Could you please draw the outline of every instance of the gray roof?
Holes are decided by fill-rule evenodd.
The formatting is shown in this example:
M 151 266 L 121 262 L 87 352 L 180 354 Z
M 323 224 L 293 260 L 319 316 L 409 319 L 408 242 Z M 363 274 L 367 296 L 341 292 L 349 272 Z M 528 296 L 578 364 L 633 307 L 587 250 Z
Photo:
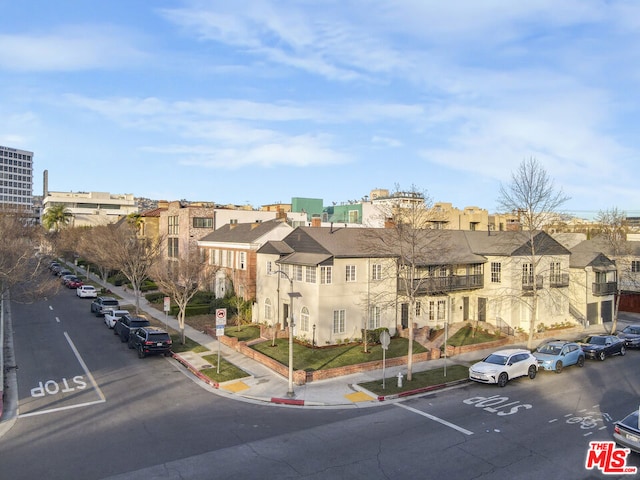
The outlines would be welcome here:
M 600 242 L 595 242 L 591 240 L 586 240 L 571 248 L 570 268 L 584 268 L 588 266 L 597 267 L 610 267 L 615 268 L 615 263 L 602 251 Z
M 201 238 L 199 242 L 213 242 L 236 243 L 253 243 L 275 228 L 283 222 L 279 220 L 269 220 L 264 222 L 247 223 L 227 224 Z

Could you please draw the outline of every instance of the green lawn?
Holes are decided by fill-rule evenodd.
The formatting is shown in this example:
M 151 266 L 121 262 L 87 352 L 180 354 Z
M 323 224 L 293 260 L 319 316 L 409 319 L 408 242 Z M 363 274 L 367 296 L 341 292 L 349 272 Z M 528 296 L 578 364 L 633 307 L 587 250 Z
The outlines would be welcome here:
M 362 363 L 371 361 L 383 359 L 383 351 L 381 345 L 369 346 L 369 353 L 364 353 L 362 343 L 319 348 L 313 348 L 293 342 L 293 361 L 294 369 L 298 370 L 313 371 Z M 287 339 L 282 338 L 276 340 L 275 347 L 270 340 L 253 345 L 254 349 L 276 360 L 284 365 L 288 365 L 289 344 Z M 408 340 L 403 338 L 393 338 L 386 353 L 386 358 L 400 357 L 407 354 Z M 414 341 L 413 352 L 420 353 L 428 350 Z
M 445 377 L 445 368 L 440 368 L 419 372 L 414 372 L 410 382 L 403 378 L 403 386 L 398 389 L 397 382 L 397 377 L 385 378 L 385 389 L 382 388 L 382 378 L 378 380 L 359 384 L 362 387 L 377 395 L 391 395 L 446 383 L 468 378 L 468 367 L 463 365 L 451 365 L 447 367 Z
M 220 357 L 220 363 L 219 374 L 218 371 L 218 354 L 212 354 L 201 357 L 205 360 L 213 367 L 211 368 L 201 369 L 200 372 L 204 375 L 213 380 L 220 383 L 236 379 L 248 377 L 250 375 L 234 365 L 228 362 L 222 357 Z
M 447 344 L 456 347 L 481 343 L 489 342 L 503 338 L 502 336 L 490 334 L 481 329 L 475 329 L 471 326 L 466 326 L 462 328 L 447 340 Z
M 238 341 L 248 341 L 256 339 L 260 337 L 260 327 L 256 325 L 242 325 L 240 326 L 227 326 L 225 329 L 225 335 L 230 337 L 234 337 L 238 339 Z

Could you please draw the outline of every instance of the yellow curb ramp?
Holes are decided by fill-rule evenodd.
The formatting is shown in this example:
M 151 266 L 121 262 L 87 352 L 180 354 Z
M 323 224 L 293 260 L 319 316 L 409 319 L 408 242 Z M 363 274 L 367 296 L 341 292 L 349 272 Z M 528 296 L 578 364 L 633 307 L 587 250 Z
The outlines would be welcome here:
M 354 392 L 356 393 L 352 393 L 345 395 L 345 398 L 355 403 L 360 402 L 364 402 L 376 400 L 376 398 L 369 395 L 363 392 Z
M 236 393 L 249 389 L 249 386 L 245 383 L 241 381 L 237 381 L 239 382 L 227 383 L 218 387 L 221 389 L 223 389 L 233 393 Z

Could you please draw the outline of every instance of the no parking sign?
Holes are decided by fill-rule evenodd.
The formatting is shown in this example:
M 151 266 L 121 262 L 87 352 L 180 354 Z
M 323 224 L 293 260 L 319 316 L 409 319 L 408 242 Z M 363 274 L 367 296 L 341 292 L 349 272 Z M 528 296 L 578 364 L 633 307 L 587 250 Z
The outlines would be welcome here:
M 220 308 L 216 310 L 215 314 L 216 318 L 216 336 L 224 336 L 224 328 L 226 324 L 227 312 L 227 308 Z

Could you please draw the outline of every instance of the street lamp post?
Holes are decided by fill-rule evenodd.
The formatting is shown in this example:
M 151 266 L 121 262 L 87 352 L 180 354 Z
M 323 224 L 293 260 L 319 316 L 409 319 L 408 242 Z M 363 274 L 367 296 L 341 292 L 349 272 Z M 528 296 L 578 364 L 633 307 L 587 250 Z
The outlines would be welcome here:
M 293 328 L 295 324 L 294 321 L 294 298 L 299 298 L 302 294 L 293 291 L 293 281 L 285 271 L 278 270 L 272 273 L 282 274 L 289 280 L 290 286 L 290 290 L 289 295 L 291 303 L 290 305 L 289 336 L 289 350 L 288 373 L 288 386 L 287 397 L 291 398 L 295 397 L 293 385 Z M 278 297 L 278 306 L 280 301 Z

